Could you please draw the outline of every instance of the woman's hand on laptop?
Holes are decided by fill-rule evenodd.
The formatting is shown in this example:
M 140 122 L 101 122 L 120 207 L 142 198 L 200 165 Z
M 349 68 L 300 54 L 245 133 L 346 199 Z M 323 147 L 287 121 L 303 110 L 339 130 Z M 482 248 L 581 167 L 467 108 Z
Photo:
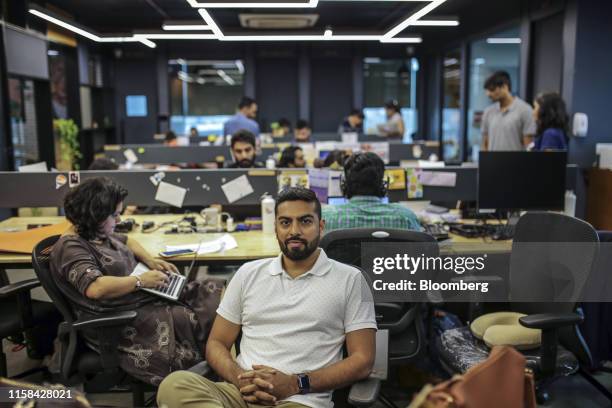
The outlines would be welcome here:
M 152 288 L 167 287 L 167 282 L 169 278 L 167 274 L 159 270 L 151 270 L 141 274 L 139 277 L 142 283 L 142 286 L 146 288 Z
M 179 273 L 179 272 L 176 266 L 166 261 L 159 259 L 151 258 L 144 263 L 152 270 L 158 270 L 163 272 L 172 273 Z

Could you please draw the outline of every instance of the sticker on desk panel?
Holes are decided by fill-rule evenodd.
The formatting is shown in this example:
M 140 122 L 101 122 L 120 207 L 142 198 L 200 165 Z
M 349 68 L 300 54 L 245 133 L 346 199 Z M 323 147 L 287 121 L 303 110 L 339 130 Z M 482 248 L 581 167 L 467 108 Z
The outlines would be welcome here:
M 182 207 L 187 191 L 186 189 L 166 182 L 160 181 L 158 188 L 156 193 L 155 200 L 174 206 L 180 208 Z
M 138 158 L 135 152 L 131 149 L 126 149 L 123 153 L 124 156 L 128 162 L 133 164 L 137 162 L 138 162 Z
M 161 181 L 165 178 L 165 173 L 163 172 L 159 172 L 149 177 L 149 178 L 152 184 L 157 187 Z
M 73 172 L 69 172 L 69 175 L 68 179 L 69 183 L 69 187 L 72 188 L 78 186 L 80 183 L 80 173 L 75 171 Z
M 60 174 L 56 176 L 55 180 L 56 190 L 59 189 L 64 186 L 67 182 L 67 178 L 64 174 Z
M 406 188 L 406 174 L 404 169 L 389 169 L 385 171 L 385 178 L 388 183 L 388 190 L 402 190 Z
M 416 169 L 410 168 L 412 169 L 406 169 L 407 189 L 407 195 L 408 199 L 414 199 L 423 197 L 423 186 L 419 180 L 419 178 L 421 171 L 420 169 Z
M 222 185 L 221 187 L 229 204 L 237 201 L 253 193 L 254 190 L 248 179 L 246 175 L 243 175 Z

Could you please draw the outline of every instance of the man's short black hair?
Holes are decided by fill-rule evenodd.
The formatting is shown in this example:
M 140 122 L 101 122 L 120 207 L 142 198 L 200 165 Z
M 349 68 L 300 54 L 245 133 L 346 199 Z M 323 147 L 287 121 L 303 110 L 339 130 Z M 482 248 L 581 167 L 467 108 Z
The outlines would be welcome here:
M 281 203 L 288 201 L 303 201 L 309 203 L 315 203 L 315 211 L 320 221 L 322 217 L 321 208 L 321 204 L 318 198 L 315 193 L 311 190 L 303 187 L 289 187 L 281 191 L 278 196 L 275 205 L 275 214 L 278 214 L 278 208 Z
M 73 225 L 80 236 L 88 240 L 94 239 L 98 236 L 101 225 L 107 218 L 115 212 L 118 205 L 126 199 L 128 193 L 127 190 L 110 178 L 104 177 L 98 177 L 86 180 L 66 195 L 64 199 L 64 208 L 66 217 Z
M 169 142 L 177 139 L 177 138 L 176 134 L 172 131 L 167 131 L 165 135 L 165 142 Z
M 364 153 L 357 153 L 350 156 L 344 163 L 344 181 L 342 184 L 343 194 L 349 199 L 354 196 L 371 196 L 384 197 L 386 194 L 386 188 L 384 178 L 385 166 L 383 161 L 377 154 L 370 152 Z
M 238 105 L 238 108 L 241 109 L 249 107 L 256 102 L 253 98 L 245 96 L 243 97 L 242 97 Z
M 509 74 L 505 71 L 496 71 L 485 81 L 484 85 L 484 89 L 491 91 L 495 90 L 495 89 L 504 86 L 502 85 L 507 85 L 509 90 L 511 90 L 511 79 Z
M 393 110 L 396 112 L 400 113 L 401 111 L 401 106 L 397 100 L 393 99 L 386 102 L 384 106 L 385 108 Z
M 242 129 L 234 133 L 231 138 L 231 148 L 233 149 L 235 143 L 240 142 L 251 144 L 255 149 L 256 145 L 256 139 L 254 135 L 254 134 L 247 130 Z
M 114 162 L 107 158 L 98 158 L 93 161 L 88 168 L 88 170 L 117 170 L 119 166 Z
M 309 122 L 303 119 L 297 120 L 295 128 L 299 130 L 306 128 L 310 128 Z
M 361 110 L 359 109 L 352 109 L 349 114 L 349 116 L 356 116 L 363 120 L 364 118 L 364 116 Z

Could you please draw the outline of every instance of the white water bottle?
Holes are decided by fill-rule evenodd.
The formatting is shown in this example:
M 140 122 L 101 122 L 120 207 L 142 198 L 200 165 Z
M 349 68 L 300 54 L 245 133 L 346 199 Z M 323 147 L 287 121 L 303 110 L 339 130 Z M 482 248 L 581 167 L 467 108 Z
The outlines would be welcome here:
M 266 168 L 269 169 L 275 169 L 276 165 L 276 163 L 273 157 L 271 155 L 266 161 Z
M 269 234 L 274 233 L 275 211 L 275 200 L 272 196 L 265 193 L 262 197 L 261 203 L 261 207 L 262 229 L 264 234 Z
M 576 196 L 573 191 L 569 190 L 567 190 L 565 194 L 565 200 L 564 213 L 569 216 L 574 217 L 575 217 L 576 200 Z

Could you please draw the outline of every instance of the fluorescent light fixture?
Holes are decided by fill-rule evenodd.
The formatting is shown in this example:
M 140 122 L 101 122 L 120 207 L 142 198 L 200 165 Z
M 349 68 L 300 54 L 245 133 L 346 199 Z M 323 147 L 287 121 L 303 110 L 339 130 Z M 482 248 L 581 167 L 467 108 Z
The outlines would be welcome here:
M 94 41 L 99 42 L 101 37 L 78 27 L 47 14 L 36 9 L 29 9 L 30 13 L 36 16 L 52 23 L 75 33 Z
M 459 63 L 459 60 L 456 58 L 448 58 L 444 59 L 444 66 L 450 66 L 455 65 Z
M 217 70 L 217 74 L 226 82 L 230 85 L 235 85 L 235 81 L 224 72 L 226 71 L 221 70 Z
M 411 25 L 416 26 L 458 26 L 460 21 L 456 20 L 416 20 L 418 21 L 414 21 Z
M 521 44 L 521 38 L 487 38 L 486 41 L 489 44 Z
M 139 38 L 139 43 L 140 42 L 145 45 L 151 48 L 155 48 L 156 46 L 156 44 L 152 41 L 148 39 L 144 38 L 140 39 Z
M 212 18 L 206 9 L 199 9 L 198 11 L 201 16 L 212 31 L 219 39 L 223 38 L 224 35 L 216 23 Z
M 211 28 L 206 24 L 163 24 L 162 29 L 166 31 L 193 31 L 208 30 Z
M 388 32 L 383 35 L 387 39 L 394 37 L 400 33 L 409 26 L 420 20 L 424 16 L 426 15 L 445 2 L 447 0 L 431 0 L 431 2 L 423 7 L 418 11 L 408 17 L 403 21 L 388 31 Z M 390 42 L 388 41 L 381 41 L 382 42 Z
M 380 40 L 381 43 L 421 43 L 422 41 L 423 40 L 419 37 L 402 37 L 386 38 L 383 36 Z
M 235 64 L 240 74 L 244 74 L 245 70 L 243 62 L 240 60 L 235 60 Z
M 215 39 L 218 37 L 214 34 L 198 33 L 199 34 L 191 33 L 144 33 L 140 34 L 134 34 L 133 36 L 139 40 L 143 39 L 147 39 L 156 40 L 154 39 L 163 40 L 186 40 L 209 39 Z
M 285 3 L 279 2 L 278 3 L 254 2 L 234 3 L 230 2 L 226 3 L 222 2 L 200 2 L 197 0 L 186 0 L 193 8 L 266 8 L 316 8 L 319 0 L 309 0 L 309 2 L 289 2 Z

